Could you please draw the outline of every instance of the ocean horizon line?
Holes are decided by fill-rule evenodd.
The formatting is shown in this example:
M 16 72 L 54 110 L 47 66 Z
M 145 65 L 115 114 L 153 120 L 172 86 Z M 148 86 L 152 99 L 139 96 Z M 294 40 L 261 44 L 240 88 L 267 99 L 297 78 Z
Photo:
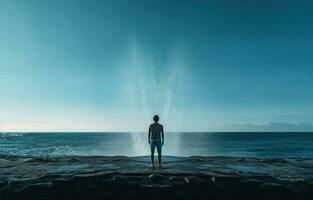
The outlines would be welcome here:
M 25 134 L 30 133 L 146 133 L 149 131 L 0 131 L 0 134 L 13 133 L 21 133 Z M 313 133 L 313 131 L 166 131 L 166 133 L 209 133 Z

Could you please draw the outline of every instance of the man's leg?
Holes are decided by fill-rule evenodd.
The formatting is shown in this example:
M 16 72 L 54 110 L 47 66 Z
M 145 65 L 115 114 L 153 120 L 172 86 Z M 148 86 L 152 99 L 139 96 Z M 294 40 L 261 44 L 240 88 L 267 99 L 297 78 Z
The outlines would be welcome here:
M 154 153 L 151 152 L 151 162 L 153 168 L 154 166 Z
M 158 157 L 159 166 L 162 166 L 162 154 L 161 156 L 162 152 L 161 154 L 162 150 L 162 145 L 160 140 L 157 145 Z
M 154 166 L 154 159 L 155 145 L 153 141 L 152 141 L 150 145 L 152 146 L 150 146 L 151 150 L 151 162 L 153 168 Z
M 162 153 L 158 154 L 158 158 L 159 166 L 162 166 L 161 161 L 161 154 Z

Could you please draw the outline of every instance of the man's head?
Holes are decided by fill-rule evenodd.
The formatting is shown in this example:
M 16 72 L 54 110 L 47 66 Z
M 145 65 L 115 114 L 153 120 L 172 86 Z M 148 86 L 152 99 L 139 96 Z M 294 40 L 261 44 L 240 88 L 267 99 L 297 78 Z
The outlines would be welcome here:
M 153 122 L 158 122 L 159 120 L 159 116 L 158 115 L 154 115 L 153 120 L 155 121 Z

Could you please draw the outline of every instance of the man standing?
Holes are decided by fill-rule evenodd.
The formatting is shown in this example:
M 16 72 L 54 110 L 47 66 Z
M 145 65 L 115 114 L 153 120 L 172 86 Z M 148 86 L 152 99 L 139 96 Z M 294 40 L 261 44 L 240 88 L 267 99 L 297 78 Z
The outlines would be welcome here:
M 158 157 L 159 167 L 162 167 L 161 161 L 161 157 L 162 145 L 164 145 L 164 135 L 163 126 L 157 122 L 159 121 L 159 115 L 155 115 L 153 118 L 154 122 L 155 123 L 151 124 L 149 128 L 148 141 L 150 145 L 151 151 L 151 164 L 153 168 L 154 166 L 154 157 L 155 147 L 157 147 Z

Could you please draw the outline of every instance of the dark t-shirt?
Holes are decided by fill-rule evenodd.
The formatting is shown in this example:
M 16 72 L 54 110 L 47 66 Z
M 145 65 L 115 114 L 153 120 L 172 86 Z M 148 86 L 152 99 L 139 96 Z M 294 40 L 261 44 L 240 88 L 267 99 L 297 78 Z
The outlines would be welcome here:
M 158 123 L 154 123 L 150 125 L 149 131 L 151 134 L 151 139 L 161 139 L 161 135 L 163 132 L 163 126 L 160 124 Z

